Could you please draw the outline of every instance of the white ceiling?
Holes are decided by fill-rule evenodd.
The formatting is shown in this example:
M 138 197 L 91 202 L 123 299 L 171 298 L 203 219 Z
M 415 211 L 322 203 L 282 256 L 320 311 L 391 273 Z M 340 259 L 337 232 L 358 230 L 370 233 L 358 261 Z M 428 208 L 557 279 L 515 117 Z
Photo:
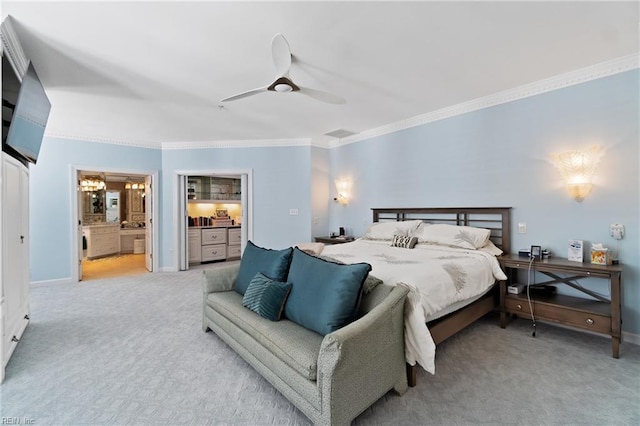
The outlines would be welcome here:
M 274 140 L 308 138 L 321 141 L 324 134 L 341 128 L 357 133 L 638 52 L 639 2 L 338 2 L 43 2 L 2 2 L 2 19 L 10 14 L 27 56 L 33 62 L 53 105 L 46 134 L 151 146 L 167 142 Z M 275 33 L 282 33 L 288 41 L 294 57 L 290 76 L 296 84 L 336 94 L 347 100 L 341 105 L 323 103 L 298 93 L 265 93 L 217 106 L 222 98 L 271 83 L 275 75 L 270 43 Z

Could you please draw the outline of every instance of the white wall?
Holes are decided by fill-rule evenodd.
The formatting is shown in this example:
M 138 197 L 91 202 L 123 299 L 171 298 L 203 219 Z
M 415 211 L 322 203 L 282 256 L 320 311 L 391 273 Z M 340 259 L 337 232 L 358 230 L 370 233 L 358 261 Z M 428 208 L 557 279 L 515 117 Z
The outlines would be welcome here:
M 620 243 L 620 258 L 625 267 L 623 274 L 623 331 L 640 334 L 640 282 L 639 110 L 639 70 L 627 72 L 370 139 L 331 149 L 331 178 L 350 177 L 354 180 L 353 197 L 346 208 L 332 205 L 330 227 L 346 226 L 350 234 L 361 235 L 371 221 L 371 207 L 512 206 L 513 246 L 515 250 L 537 244 L 550 249 L 555 255 L 567 258 L 567 239 L 581 239 L 615 248 L 615 241 L 608 235 L 610 223 L 623 223 L 626 228 L 626 237 Z M 569 197 L 560 174 L 551 163 L 550 154 L 592 145 L 599 144 L 604 150 L 592 194 L 580 204 Z M 518 222 L 527 222 L 528 234 L 518 235 L 517 229 Z M 599 288 L 603 293 L 608 294 L 608 288 Z

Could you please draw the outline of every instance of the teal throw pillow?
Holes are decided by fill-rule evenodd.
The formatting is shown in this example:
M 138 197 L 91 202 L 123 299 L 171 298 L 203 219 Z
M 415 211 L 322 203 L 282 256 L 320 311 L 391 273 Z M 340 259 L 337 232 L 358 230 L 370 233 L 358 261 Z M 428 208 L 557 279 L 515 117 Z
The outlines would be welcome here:
M 242 304 L 249 309 L 261 316 L 272 321 L 276 321 L 280 320 L 287 297 L 292 287 L 291 283 L 272 280 L 261 273 L 257 273 L 248 286 L 242 300 Z
M 288 269 L 291 259 L 293 249 L 289 248 L 281 250 L 268 249 L 257 246 L 249 240 L 242 255 L 240 267 L 236 281 L 235 289 L 239 294 L 244 295 L 251 281 L 255 276 L 259 272 L 271 279 L 282 282 L 286 281 Z
M 287 279 L 293 286 L 285 305 L 284 313 L 286 318 L 304 327 L 325 335 L 339 329 L 353 321 L 356 317 L 358 307 L 361 297 L 363 284 L 371 269 L 370 265 L 366 263 L 348 264 L 340 264 L 324 260 L 310 255 L 294 247 L 293 255 Z

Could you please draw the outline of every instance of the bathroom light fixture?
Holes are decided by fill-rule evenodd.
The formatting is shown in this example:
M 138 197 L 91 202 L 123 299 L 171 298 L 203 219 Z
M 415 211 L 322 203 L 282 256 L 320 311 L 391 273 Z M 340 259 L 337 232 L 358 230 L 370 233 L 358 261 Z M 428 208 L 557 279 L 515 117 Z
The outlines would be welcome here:
M 600 147 L 595 145 L 584 151 L 569 151 L 559 154 L 552 154 L 555 165 L 562 173 L 566 183 L 569 194 L 577 201 L 581 202 L 590 194 L 593 184 L 593 178 L 602 154 Z
M 348 179 L 336 179 L 335 182 L 338 194 L 333 200 L 336 201 L 343 205 L 347 205 L 351 195 L 352 181 Z
M 100 190 L 105 189 L 106 185 L 105 182 L 96 178 L 85 177 L 80 183 L 81 189 L 84 192 L 91 192 Z

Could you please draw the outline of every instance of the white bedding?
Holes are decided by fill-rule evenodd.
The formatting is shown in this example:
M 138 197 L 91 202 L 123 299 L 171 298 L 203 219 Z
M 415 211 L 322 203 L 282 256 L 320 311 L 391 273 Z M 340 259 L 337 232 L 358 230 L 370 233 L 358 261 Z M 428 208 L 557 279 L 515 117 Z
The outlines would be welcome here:
M 413 366 L 417 362 L 427 371 L 433 374 L 435 370 L 435 344 L 426 325 L 426 318 L 431 318 L 454 304 L 473 299 L 485 293 L 496 281 L 506 279 L 495 256 L 482 250 L 472 250 L 435 245 L 417 244 L 414 249 L 391 247 L 389 241 L 378 241 L 359 239 L 349 243 L 325 246 L 321 255 L 330 257 L 345 263 L 368 262 L 372 267 L 371 274 L 389 285 L 402 285 L 409 288 L 408 302 L 405 312 L 405 355 L 407 363 Z

